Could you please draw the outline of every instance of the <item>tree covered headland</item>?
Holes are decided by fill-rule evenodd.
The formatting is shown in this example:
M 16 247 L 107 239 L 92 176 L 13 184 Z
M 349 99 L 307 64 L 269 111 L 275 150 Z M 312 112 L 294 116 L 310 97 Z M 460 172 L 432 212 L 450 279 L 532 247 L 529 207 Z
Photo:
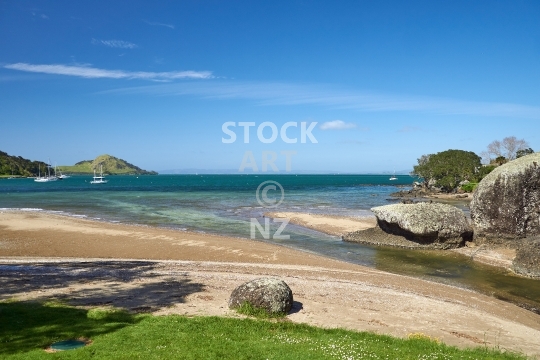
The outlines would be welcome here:
M 88 160 L 79 162 L 73 166 L 58 166 L 59 170 L 73 174 L 92 174 L 94 170 L 101 170 L 102 166 L 104 173 L 111 175 L 156 175 L 157 172 L 144 170 L 124 160 L 108 155 L 101 155 L 92 160 Z M 47 170 L 47 164 L 40 161 L 33 161 L 17 156 L 11 156 L 4 152 L 0 151 L 0 177 L 6 177 L 12 175 L 16 177 L 36 177 L 39 173 L 44 174 Z
M 0 175 L 10 175 L 28 177 L 37 176 L 40 168 L 42 173 L 46 170 L 47 164 L 43 162 L 39 161 L 33 161 L 23 158 L 19 156 L 11 156 L 4 152 L 0 151 Z
M 473 152 L 460 150 L 447 150 L 434 154 L 424 155 L 418 159 L 418 165 L 414 166 L 412 174 L 423 178 L 427 185 L 441 188 L 444 192 L 451 192 L 467 181 L 473 183 L 477 183 L 495 167 L 493 166 L 483 166 L 481 163 L 481 158 Z

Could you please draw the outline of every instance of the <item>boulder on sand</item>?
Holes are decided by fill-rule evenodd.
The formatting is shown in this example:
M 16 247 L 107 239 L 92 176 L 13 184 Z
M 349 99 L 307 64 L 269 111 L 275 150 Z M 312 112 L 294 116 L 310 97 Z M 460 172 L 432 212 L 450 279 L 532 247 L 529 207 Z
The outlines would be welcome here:
M 424 245 L 429 245 L 426 247 L 447 249 L 462 246 L 464 242 L 472 240 L 472 230 L 463 211 L 453 206 L 439 203 L 430 203 L 423 202 L 412 204 L 397 204 L 375 207 L 371 209 L 377 218 L 377 224 L 383 231 L 387 233 L 404 237 L 410 241 Z
M 540 153 L 535 153 L 514 160 L 498 167 L 489 174 L 478 184 L 470 206 L 472 218 L 476 236 L 495 239 L 517 239 L 531 236 L 540 235 Z
M 229 300 L 229 308 L 234 309 L 240 307 L 246 302 L 257 308 L 265 309 L 270 314 L 288 313 L 291 309 L 293 304 L 293 295 L 291 290 L 287 284 L 281 280 L 273 278 L 259 278 L 241 285 L 233 291 Z

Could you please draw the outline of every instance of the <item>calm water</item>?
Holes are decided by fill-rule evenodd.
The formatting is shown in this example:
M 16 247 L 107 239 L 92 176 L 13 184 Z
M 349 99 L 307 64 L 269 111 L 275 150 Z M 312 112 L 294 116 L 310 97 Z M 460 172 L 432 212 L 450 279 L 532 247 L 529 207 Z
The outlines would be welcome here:
M 283 201 L 276 210 L 317 213 L 363 217 L 371 216 L 369 209 L 374 206 L 390 204 L 389 194 L 399 190 L 399 186 L 410 186 L 413 180 L 410 176 L 398 176 L 398 180 L 389 182 L 389 175 L 161 175 L 157 176 L 110 176 L 108 184 L 90 185 L 91 177 L 79 176 L 50 183 L 36 183 L 31 179 L 0 180 L 0 208 L 20 208 L 50 211 L 60 211 L 73 216 L 80 216 L 107 221 L 166 227 L 184 230 L 208 232 L 248 238 L 250 234 L 250 218 L 256 218 L 264 225 L 263 213 L 270 210 L 264 208 L 257 202 L 255 194 L 257 187 L 266 180 L 275 180 L 283 186 L 285 195 Z M 540 282 L 515 276 L 508 272 L 477 264 L 462 256 L 449 252 L 413 251 L 398 249 L 376 248 L 343 242 L 338 238 L 289 224 L 283 234 L 291 236 L 289 240 L 264 240 L 400 274 L 405 274 L 472 289 L 532 308 L 540 309 Z M 271 234 L 280 224 L 271 224 Z M 277 193 L 271 191 L 267 194 L 271 197 Z

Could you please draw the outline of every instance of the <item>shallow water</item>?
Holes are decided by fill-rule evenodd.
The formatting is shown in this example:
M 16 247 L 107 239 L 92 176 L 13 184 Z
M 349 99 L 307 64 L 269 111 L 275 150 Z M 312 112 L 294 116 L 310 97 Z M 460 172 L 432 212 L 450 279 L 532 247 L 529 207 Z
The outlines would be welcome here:
M 250 238 L 250 219 L 254 218 L 263 226 L 263 213 L 271 210 L 305 212 L 362 217 L 371 216 L 370 207 L 396 202 L 388 200 L 389 194 L 399 190 L 399 186 L 410 185 L 413 180 L 410 176 L 398 176 L 398 181 L 389 181 L 387 175 L 164 175 L 154 176 L 110 176 L 108 184 L 90 185 L 91 176 L 78 176 L 50 183 L 36 183 L 31 179 L 0 180 L 0 208 L 24 208 L 57 211 L 74 216 L 82 216 L 99 220 L 173 228 L 181 230 L 198 231 Z M 338 238 L 290 224 L 282 234 L 291 236 L 288 240 L 267 239 L 267 241 L 395 273 L 413 276 L 471 289 L 514 302 L 540 313 L 540 281 L 522 278 L 505 271 L 473 262 L 467 257 L 451 252 L 409 250 L 389 248 L 378 248 L 343 242 Z M 259 184 L 267 180 L 278 181 L 284 188 L 284 202 L 276 209 L 263 208 L 256 200 L 255 192 Z M 272 234 L 280 224 L 270 223 Z M 263 239 L 258 232 L 256 238 Z

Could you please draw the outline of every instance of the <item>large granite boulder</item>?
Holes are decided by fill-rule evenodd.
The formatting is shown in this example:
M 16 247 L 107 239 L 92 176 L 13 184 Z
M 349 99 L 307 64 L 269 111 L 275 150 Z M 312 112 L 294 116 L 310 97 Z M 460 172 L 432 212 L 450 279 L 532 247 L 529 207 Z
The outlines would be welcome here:
M 540 278 L 540 237 L 533 238 L 524 240 L 517 250 L 515 259 L 513 261 L 513 268 L 516 273 L 526 276 L 534 278 Z
M 421 202 L 413 204 L 397 204 L 375 207 L 371 209 L 377 218 L 377 223 L 380 228 L 387 233 L 404 237 L 408 240 L 417 243 L 425 245 L 431 245 L 428 247 L 445 249 L 462 246 L 464 242 L 472 240 L 472 230 L 463 211 L 453 206 L 445 204 Z
M 535 153 L 514 160 L 496 168 L 480 182 L 475 192 L 470 206 L 472 218 L 476 236 L 487 238 L 505 239 L 514 239 L 540 235 L 540 153 Z
M 280 314 L 289 312 L 293 304 L 293 295 L 291 290 L 285 282 L 281 280 L 273 278 L 259 278 L 241 285 L 233 291 L 229 300 L 229 308 L 234 309 L 240 307 L 246 302 L 257 308 L 265 309 L 270 314 Z

